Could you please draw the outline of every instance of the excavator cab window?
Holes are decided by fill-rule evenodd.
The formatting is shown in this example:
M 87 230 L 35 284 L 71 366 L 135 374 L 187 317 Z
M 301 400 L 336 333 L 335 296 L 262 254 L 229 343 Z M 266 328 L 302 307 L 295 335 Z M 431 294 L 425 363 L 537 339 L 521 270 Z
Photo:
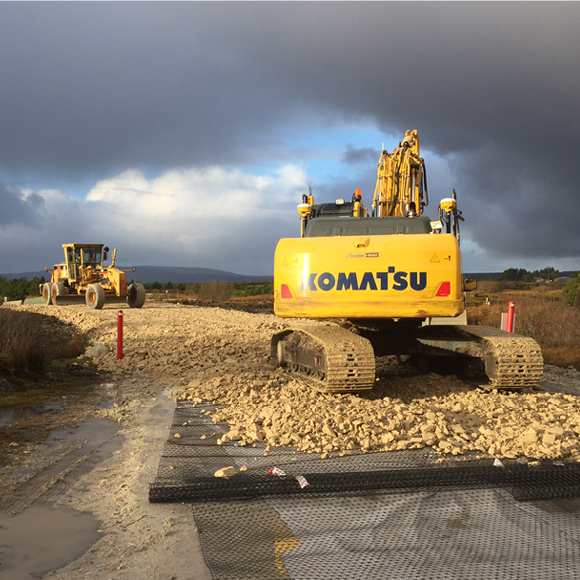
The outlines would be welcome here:
M 309 221 L 305 228 L 304 237 L 329 237 L 338 235 L 343 236 L 372 235 L 415 234 L 430 234 L 432 230 L 430 218 L 423 215 L 412 219 L 407 217 L 381 218 L 359 218 L 355 220 L 347 220 L 338 216 L 316 218 Z
M 315 204 L 313 207 L 313 212 L 311 217 L 316 218 L 333 216 L 331 217 L 351 217 L 353 213 L 354 202 L 345 202 L 341 199 L 336 201 L 343 201 L 343 203 L 333 203 Z

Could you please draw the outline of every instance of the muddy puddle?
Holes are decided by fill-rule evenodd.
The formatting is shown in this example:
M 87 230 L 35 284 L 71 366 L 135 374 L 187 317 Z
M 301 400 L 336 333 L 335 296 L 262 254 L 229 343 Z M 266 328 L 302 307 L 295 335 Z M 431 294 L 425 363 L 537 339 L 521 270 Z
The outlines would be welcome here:
M 102 536 L 98 531 L 101 522 L 91 514 L 81 512 L 62 506 L 57 507 L 53 505 L 62 493 L 82 476 L 122 447 L 125 438 L 119 433 L 120 426 L 112 420 L 99 418 L 88 418 L 76 426 L 53 431 L 44 443 L 46 453 L 53 455 L 53 464 L 37 469 L 30 467 L 17 471 L 21 476 L 27 474 L 23 483 L 12 493 L 12 501 L 0 499 L 0 579 L 5 580 L 39 578 L 50 571 L 57 570 L 80 557 Z
M 115 437 L 120 429 L 120 425 L 114 421 L 109 419 L 95 418 L 87 418 L 74 427 L 65 428 L 54 430 L 45 441 L 49 446 L 57 442 L 74 447 L 72 446 L 81 446 L 84 453 L 97 450 L 102 458 L 109 455 L 114 451 L 120 447 L 124 439 L 123 437 Z
M 56 404 L 45 404 L 47 405 L 17 408 L 12 407 L 6 408 L 0 408 L 0 427 L 14 424 L 22 420 L 37 416 L 47 412 L 61 410 L 63 406 Z
M 98 532 L 100 521 L 90 514 L 62 507 L 56 508 L 46 504 L 31 506 L 22 512 L 12 517 L 0 513 L 0 577 L 4 580 L 22 580 L 28 578 L 39 578 L 50 571 L 59 569 L 78 558 L 90 548 L 102 535 Z

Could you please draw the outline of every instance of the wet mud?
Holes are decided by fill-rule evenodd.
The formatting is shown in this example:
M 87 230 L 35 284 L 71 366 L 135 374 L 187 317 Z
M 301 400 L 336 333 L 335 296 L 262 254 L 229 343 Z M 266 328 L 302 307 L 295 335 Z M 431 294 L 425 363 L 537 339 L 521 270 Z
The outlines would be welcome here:
M 47 504 L 41 504 L 32 506 L 13 517 L 0 513 L 0 577 L 4 580 L 23 580 L 27 578 L 40 578 L 51 570 L 56 570 L 77 559 L 91 547 L 102 535 L 98 531 L 100 523 L 93 515 L 61 507 L 57 508 Z
M 118 434 L 120 427 L 116 422 L 107 419 L 91 418 L 83 421 L 76 427 L 54 430 L 43 445 L 44 454 L 50 462 L 32 467 L 24 467 L 14 473 L 14 477 L 22 482 L 11 494 L 0 500 L 0 577 L 4 580 L 21 580 L 27 578 L 39 578 L 49 571 L 58 569 L 75 560 L 87 551 L 101 536 L 98 531 L 101 522 L 92 515 L 62 506 L 54 507 L 55 503 L 67 489 L 76 484 L 79 478 L 121 448 L 124 438 Z

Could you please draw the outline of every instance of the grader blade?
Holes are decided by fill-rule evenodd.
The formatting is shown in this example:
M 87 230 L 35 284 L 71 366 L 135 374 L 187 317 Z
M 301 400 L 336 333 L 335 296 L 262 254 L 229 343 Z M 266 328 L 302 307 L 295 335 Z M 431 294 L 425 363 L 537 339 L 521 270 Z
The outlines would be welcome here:
M 80 295 L 70 294 L 68 295 L 60 295 L 52 298 L 53 302 L 56 306 L 72 305 L 77 304 L 85 304 L 85 295 Z
M 63 295 L 55 297 L 56 306 L 73 305 L 83 305 L 86 303 L 86 299 L 85 295 Z M 120 297 L 112 295 L 107 295 L 105 301 L 105 305 L 110 304 L 127 304 L 127 297 Z

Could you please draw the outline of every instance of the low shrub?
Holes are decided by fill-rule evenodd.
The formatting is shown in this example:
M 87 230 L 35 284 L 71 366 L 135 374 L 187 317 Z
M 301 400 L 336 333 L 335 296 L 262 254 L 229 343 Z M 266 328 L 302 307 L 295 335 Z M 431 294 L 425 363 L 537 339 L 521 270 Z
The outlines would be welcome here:
M 580 348 L 573 349 L 562 347 L 549 347 L 542 350 L 545 362 L 549 364 L 565 368 L 572 367 L 580 371 Z
M 17 347 L 8 353 L 9 357 L 12 362 L 14 370 L 21 372 L 27 371 L 38 374 L 44 370 L 46 361 L 46 354 L 43 348 L 38 346 L 29 345 L 27 346 Z
M 83 353 L 88 343 L 86 337 L 73 327 L 64 323 L 53 317 L 40 314 L 6 309 L 2 309 L 0 313 L 0 351 L 12 364 L 12 368 L 17 371 L 28 371 L 34 373 L 39 373 L 43 371 L 47 362 L 51 360 L 76 357 Z
M 580 308 L 580 294 L 579 290 L 580 286 L 580 273 L 576 277 L 569 280 L 562 290 L 563 299 L 570 305 L 575 307 Z
M 223 302 L 228 300 L 234 295 L 234 284 L 216 281 L 215 282 L 199 284 L 195 286 L 195 293 L 200 300 L 213 300 L 219 302 Z

